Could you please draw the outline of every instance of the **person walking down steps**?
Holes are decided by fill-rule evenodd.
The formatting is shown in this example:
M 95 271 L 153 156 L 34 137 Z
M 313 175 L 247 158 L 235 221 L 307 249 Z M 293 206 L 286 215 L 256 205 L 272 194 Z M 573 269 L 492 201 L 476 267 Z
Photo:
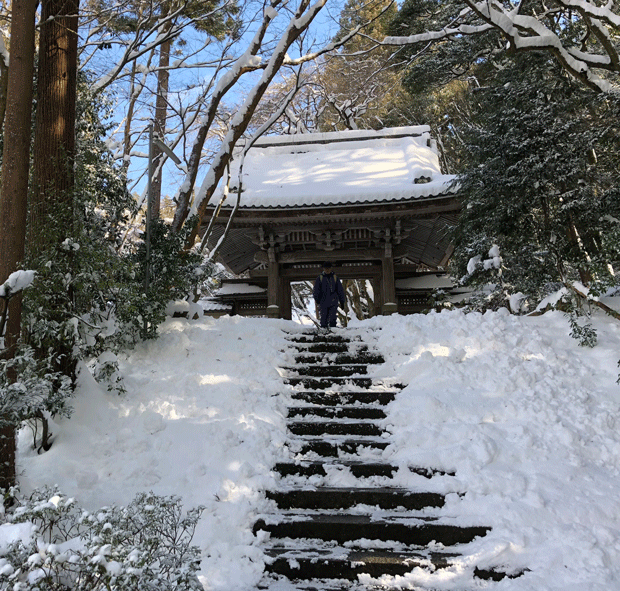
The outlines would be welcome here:
M 328 261 L 323 264 L 323 272 L 315 279 L 313 294 L 314 299 L 320 311 L 320 324 L 321 328 L 328 329 L 337 325 L 337 317 L 338 305 L 344 309 L 345 303 L 345 292 L 341 281 L 333 272 L 331 262 Z

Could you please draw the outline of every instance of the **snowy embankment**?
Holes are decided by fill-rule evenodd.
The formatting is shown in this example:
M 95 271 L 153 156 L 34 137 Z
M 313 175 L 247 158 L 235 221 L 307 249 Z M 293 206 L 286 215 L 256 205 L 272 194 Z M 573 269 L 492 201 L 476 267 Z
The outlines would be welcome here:
M 355 323 L 348 329 L 382 352 L 387 360 L 374 374 L 409 384 L 389 407 L 387 423 L 394 443 L 385 452 L 385 460 L 402 465 L 393 482 L 427 491 L 431 485 L 448 495 L 445 514 L 455 516 L 455 523 L 492 526 L 490 534 L 468 546 L 480 566 L 506 564 L 531 569 L 524 577 L 492 584 L 496 590 L 597 591 L 616 589 L 620 578 L 620 388 L 616 383 L 620 345 L 620 323 L 598 317 L 599 346 L 585 350 L 568 336 L 568 323 L 559 312 L 535 318 L 514 317 L 506 313 L 468 314 L 446 312 L 427 316 L 385 317 Z M 283 320 L 226 318 L 195 321 L 173 320 L 163 325 L 161 339 L 136 348 L 120 361 L 127 393 L 121 396 L 101 390 L 88 376 L 82 376 L 73 418 L 54 427 L 56 439 L 50 452 L 36 456 L 27 430 L 21 433 L 19 451 L 22 492 L 44 484 L 56 484 L 86 508 L 128 503 L 138 491 L 181 495 L 185 507 L 206 506 L 195 540 L 203 551 L 202 579 L 207 590 L 250 589 L 260 580 L 264 557 L 251 532 L 252 521 L 268 506 L 261 491 L 274 486 L 273 463 L 287 457 L 285 421 L 286 388 L 276 367 L 293 364 L 281 329 L 300 331 L 302 327 Z M 408 471 L 407 464 L 456 471 L 456 477 L 427 480 Z M 460 588 L 458 567 L 431 577 L 434 589 Z M 405 586 L 428 583 L 422 571 L 395 582 Z

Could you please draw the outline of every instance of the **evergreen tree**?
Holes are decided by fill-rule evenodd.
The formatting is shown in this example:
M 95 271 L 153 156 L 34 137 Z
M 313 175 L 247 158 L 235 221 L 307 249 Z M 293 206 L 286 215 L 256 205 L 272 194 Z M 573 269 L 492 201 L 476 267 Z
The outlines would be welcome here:
M 550 292 L 578 281 L 595 293 L 599 293 L 615 283 L 612 265 L 619 255 L 618 240 L 620 204 L 617 180 L 617 164 L 620 153 L 620 137 L 617 123 L 620 112 L 620 101 L 614 96 L 603 97 L 581 87 L 543 54 L 531 54 L 517 58 L 497 74 L 493 84 L 476 92 L 472 121 L 465 130 L 465 139 L 469 152 L 469 168 L 458 179 L 459 190 L 463 196 L 463 210 L 455 238 L 457 247 L 453 261 L 455 274 L 473 284 L 494 283 L 495 305 L 504 305 L 508 296 L 520 292 L 534 305 Z

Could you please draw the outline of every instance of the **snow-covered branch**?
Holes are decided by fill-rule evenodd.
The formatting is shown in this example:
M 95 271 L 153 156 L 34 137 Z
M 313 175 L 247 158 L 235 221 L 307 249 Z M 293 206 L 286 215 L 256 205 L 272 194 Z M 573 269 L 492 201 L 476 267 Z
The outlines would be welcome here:
M 600 70 L 620 74 L 620 61 L 617 41 L 620 28 L 620 16 L 613 8 L 618 6 L 611 3 L 601 6 L 587 0 L 557 0 L 558 7 L 554 9 L 555 23 L 570 22 L 572 27 L 581 23 L 582 28 L 590 33 L 582 39 L 579 47 L 574 41 L 566 39 L 566 27 L 559 24 L 556 31 L 546 20 L 546 16 L 520 14 L 521 4 L 516 7 L 486 0 L 464 0 L 465 7 L 454 23 L 439 30 L 431 30 L 409 36 L 383 38 L 382 45 L 408 45 L 441 41 L 465 35 L 478 35 L 493 30 L 500 32 L 508 41 L 508 47 L 518 51 L 547 51 L 552 53 L 569 73 L 594 90 L 601 92 L 618 91 L 618 83 L 599 74 Z
M 172 225 L 174 231 L 179 231 L 188 217 L 191 196 L 198 173 L 203 147 L 216 115 L 219 105 L 226 94 L 245 73 L 255 70 L 260 64 L 259 51 L 262 47 L 265 36 L 271 23 L 277 15 L 276 8 L 280 5 L 280 0 L 274 0 L 268 8 L 264 11 L 261 23 L 247 49 L 232 65 L 225 74 L 221 77 L 211 95 L 206 112 L 201 121 L 188 163 L 188 172 L 184 181 L 175 198 L 177 205 Z
M 328 0 L 318 0 L 310 6 L 308 0 L 302 0 L 295 14 L 290 20 L 266 66 L 260 79 L 255 85 L 242 105 L 235 114 L 232 119 L 227 133 L 218 152 L 215 157 L 192 206 L 191 215 L 197 215 L 197 221 L 190 235 L 189 243 L 192 244 L 198 232 L 200 223 L 209 201 L 213 195 L 228 163 L 231 158 L 234 147 L 247 128 L 258 104 L 285 61 L 288 50 L 295 41 L 300 37 L 323 7 Z
M 237 198 L 233 209 L 230 214 L 224 231 L 218 242 L 209 254 L 208 262 L 214 261 L 221 246 L 227 238 L 233 221 L 240 206 L 241 201 L 243 173 L 245 158 L 250 149 L 260 137 L 269 130 L 286 111 L 302 84 L 300 73 L 298 70 L 295 85 L 289 92 L 280 105 L 272 114 L 269 118 L 252 136 L 246 143 L 239 158 L 239 163 L 237 183 Z M 216 218 L 226 198 L 230 184 L 230 171 L 229 176 L 226 186 L 226 190 L 220 202 L 219 206 L 214 212 L 200 244 L 200 251 L 202 252 L 206 245 Z

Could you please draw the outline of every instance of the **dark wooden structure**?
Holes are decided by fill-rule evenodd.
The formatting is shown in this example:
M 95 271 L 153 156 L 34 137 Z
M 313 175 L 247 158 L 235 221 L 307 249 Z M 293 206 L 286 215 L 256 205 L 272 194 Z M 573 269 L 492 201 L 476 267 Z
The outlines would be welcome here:
M 332 260 L 339 278 L 369 280 L 374 288 L 376 314 L 411 313 L 428 307 L 428 289 L 397 289 L 398 281 L 442 269 L 453 251 L 448 235 L 457 220 L 460 205 L 458 195 L 450 190 L 449 178 L 442 176 L 437 163 L 433 191 L 420 190 L 431 179 L 410 179 L 410 194 L 392 191 L 388 181 L 351 199 L 326 198 L 324 203 L 306 203 L 293 197 L 275 199 L 272 206 L 268 199 L 251 200 L 239 208 L 228 236 L 219 253 L 219 260 L 236 275 L 245 274 L 247 278 L 239 281 L 264 290 L 231 294 L 220 299 L 232 305 L 236 314 L 291 318 L 291 282 L 314 280 L 320 272 L 323 260 Z M 333 149 L 333 143 L 352 141 L 359 152 L 359 145 L 372 148 L 375 139 L 387 140 L 381 132 L 344 132 L 336 134 L 320 134 L 320 138 Z M 434 152 L 429 142 L 427 128 L 400 128 L 402 135 L 388 129 L 387 141 L 415 137 L 425 158 Z M 208 245 L 213 246 L 223 234 L 232 208 L 223 207 L 218 217 Z M 294 137 L 292 157 L 314 140 L 311 135 Z M 377 147 L 375 159 L 380 161 L 385 142 Z M 266 137 L 258 148 L 266 149 L 273 146 Z M 277 156 L 268 160 L 277 166 Z M 283 141 L 278 147 L 281 153 Z

